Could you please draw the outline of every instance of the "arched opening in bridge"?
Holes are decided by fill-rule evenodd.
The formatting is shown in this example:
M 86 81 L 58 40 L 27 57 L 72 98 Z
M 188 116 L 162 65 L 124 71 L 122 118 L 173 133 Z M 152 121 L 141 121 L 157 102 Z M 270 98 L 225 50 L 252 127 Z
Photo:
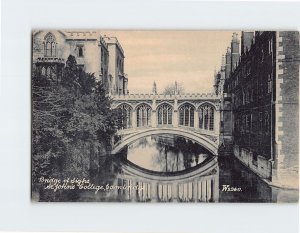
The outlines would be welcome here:
M 136 111 L 137 127 L 151 126 L 151 107 L 149 105 L 145 104 L 140 104 L 142 105 L 137 106 Z
M 197 167 L 198 168 L 214 158 L 213 154 L 200 144 L 188 138 L 171 134 L 158 134 L 156 135 L 152 135 L 140 138 L 132 142 L 123 148 L 117 155 L 117 157 L 123 158 L 125 162 L 135 167 L 153 172 L 165 173 L 184 172 L 188 172 Z
M 183 126 L 194 127 L 194 117 L 195 109 L 193 105 L 186 103 L 179 107 L 179 125 Z
M 199 128 L 201 129 L 213 131 L 214 129 L 214 108 L 213 106 L 209 104 L 204 104 L 206 105 L 201 105 L 199 108 L 199 113 L 198 111 L 199 117 Z
M 157 109 L 157 120 L 158 125 L 172 125 L 172 113 L 173 109 L 172 109 L 171 105 L 167 104 L 161 104 Z

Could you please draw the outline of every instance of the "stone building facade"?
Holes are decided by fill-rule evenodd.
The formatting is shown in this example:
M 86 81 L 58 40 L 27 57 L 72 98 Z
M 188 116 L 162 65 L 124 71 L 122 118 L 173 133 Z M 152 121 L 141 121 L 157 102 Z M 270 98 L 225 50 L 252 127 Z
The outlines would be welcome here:
M 109 37 L 105 36 L 104 39 L 108 47 L 109 55 L 109 78 L 110 86 L 109 84 L 110 92 L 113 93 L 120 95 L 128 94 L 128 80 L 127 76 L 124 72 L 124 52 L 121 45 L 116 37 Z
M 231 45 L 231 54 L 226 54 L 226 58 L 231 57 L 231 67 L 230 74 L 225 73 L 224 93 L 223 98 L 224 102 L 230 103 L 232 116 L 231 127 L 224 129 L 232 133 L 233 150 L 234 154 L 241 162 L 267 181 L 276 186 L 294 188 L 298 188 L 298 122 L 299 66 L 299 32 L 267 31 L 258 31 L 254 32 L 242 32 L 241 39 L 241 47 L 239 56 L 236 55 L 239 48 Z M 239 42 L 234 34 L 232 43 Z
M 96 79 L 102 81 L 108 93 L 113 94 L 119 94 L 121 89 L 123 94 L 125 87 L 125 83 L 115 79 L 116 74 L 122 74 L 125 78 L 124 69 L 124 53 L 120 44 L 114 36 L 114 42 L 115 46 L 112 46 L 112 43 L 106 43 L 107 37 L 102 37 L 99 31 L 84 31 L 44 30 L 38 30 L 32 32 L 32 53 L 33 69 L 40 74 L 46 75 L 58 82 L 61 77 L 64 67 L 69 55 L 73 55 L 76 59 L 78 67 L 83 70 L 90 73 L 94 73 Z M 113 49 L 111 47 L 118 47 L 118 53 Z M 121 66 L 118 61 L 116 63 L 117 58 L 122 61 Z M 126 93 L 127 91 L 127 81 L 126 83 Z

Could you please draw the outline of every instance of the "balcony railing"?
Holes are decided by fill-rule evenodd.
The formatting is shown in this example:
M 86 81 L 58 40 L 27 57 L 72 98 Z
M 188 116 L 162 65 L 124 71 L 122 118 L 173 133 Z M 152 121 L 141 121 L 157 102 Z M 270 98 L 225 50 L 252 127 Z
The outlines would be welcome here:
M 65 63 L 64 59 L 63 58 L 55 57 L 40 57 L 36 59 L 36 63 Z

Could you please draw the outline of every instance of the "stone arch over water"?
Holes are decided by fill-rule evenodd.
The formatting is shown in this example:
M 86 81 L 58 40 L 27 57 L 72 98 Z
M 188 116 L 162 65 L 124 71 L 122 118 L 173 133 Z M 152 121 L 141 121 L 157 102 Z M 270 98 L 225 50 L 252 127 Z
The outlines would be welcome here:
M 165 128 L 153 129 L 149 128 L 151 129 L 146 129 L 129 135 L 122 138 L 120 142 L 115 145 L 111 153 L 114 154 L 118 153 L 120 151 L 126 146 L 141 138 L 154 135 L 164 134 L 168 134 L 180 136 L 184 137 L 198 143 L 199 144 L 209 151 L 212 155 L 217 156 L 218 154 L 218 144 L 214 142 L 208 138 L 201 135 L 184 129 L 178 128 Z

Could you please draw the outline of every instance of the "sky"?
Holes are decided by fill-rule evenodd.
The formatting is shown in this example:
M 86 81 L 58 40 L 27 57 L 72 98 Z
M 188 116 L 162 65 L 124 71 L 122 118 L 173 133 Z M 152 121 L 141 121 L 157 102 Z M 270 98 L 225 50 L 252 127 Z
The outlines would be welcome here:
M 158 94 L 164 91 L 164 87 L 177 81 L 182 84 L 186 93 L 208 93 L 213 91 L 214 70 L 220 68 L 222 58 L 222 54 L 226 54 L 226 49 L 230 44 L 233 31 L 101 31 L 101 35 L 113 36 L 117 37 L 125 53 L 124 69 L 128 76 L 128 89 L 130 93 L 151 93 L 154 81 L 156 82 Z

